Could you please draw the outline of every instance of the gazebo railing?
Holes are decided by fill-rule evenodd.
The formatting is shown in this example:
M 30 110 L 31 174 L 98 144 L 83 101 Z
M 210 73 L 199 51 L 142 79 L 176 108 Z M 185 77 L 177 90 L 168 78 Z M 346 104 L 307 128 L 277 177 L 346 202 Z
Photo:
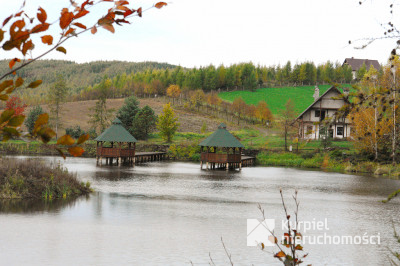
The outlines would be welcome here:
M 241 154 L 222 154 L 212 153 L 202 152 L 201 155 L 201 161 L 205 162 L 218 163 L 240 163 L 241 161 Z
M 135 154 L 135 150 L 133 149 L 121 149 L 117 147 L 112 147 L 114 148 L 108 147 L 98 147 L 97 150 L 97 156 L 106 157 L 133 157 Z

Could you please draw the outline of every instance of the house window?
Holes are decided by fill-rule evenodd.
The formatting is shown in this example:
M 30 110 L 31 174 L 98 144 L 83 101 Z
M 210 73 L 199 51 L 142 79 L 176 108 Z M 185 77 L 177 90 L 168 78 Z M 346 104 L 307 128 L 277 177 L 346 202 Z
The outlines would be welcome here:
M 320 119 L 321 121 L 325 119 L 325 110 L 315 110 L 315 117 L 320 117 Z
M 343 127 L 337 127 L 337 136 L 343 136 L 343 131 L 344 133 L 343 128 Z

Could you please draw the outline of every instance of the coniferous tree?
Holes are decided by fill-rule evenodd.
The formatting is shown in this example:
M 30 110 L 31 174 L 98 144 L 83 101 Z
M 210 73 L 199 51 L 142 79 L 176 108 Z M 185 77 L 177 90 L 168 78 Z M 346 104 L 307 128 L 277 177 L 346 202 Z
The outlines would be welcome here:
M 155 128 L 157 119 L 152 108 L 147 105 L 138 111 L 133 120 L 132 127 L 131 131 L 133 132 L 133 136 L 138 139 L 147 139 L 148 136 L 151 131 Z

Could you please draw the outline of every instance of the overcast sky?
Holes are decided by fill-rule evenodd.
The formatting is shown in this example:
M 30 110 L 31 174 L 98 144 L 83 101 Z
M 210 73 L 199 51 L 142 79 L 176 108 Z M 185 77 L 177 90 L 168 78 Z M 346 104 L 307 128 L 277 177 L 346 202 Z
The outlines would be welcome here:
M 67 55 L 54 51 L 44 58 L 64 59 L 79 62 L 86 62 L 96 60 L 122 60 L 135 62 L 146 61 L 166 62 L 187 67 L 238 63 L 251 61 L 256 64 L 267 65 L 285 64 L 289 59 L 294 63 L 308 60 L 320 63 L 328 60 L 342 62 L 347 57 L 376 59 L 385 64 L 396 40 L 379 41 L 363 50 L 355 50 L 347 41 L 372 36 L 382 36 L 383 30 L 379 23 L 387 23 L 390 18 L 389 6 L 392 1 L 383 0 L 369 1 L 360 6 L 356 0 L 249 0 L 245 1 L 227 0 L 174 0 L 161 10 L 152 9 L 143 14 L 143 18 L 133 18 L 132 24 L 121 27 L 116 26 L 115 34 L 100 29 L 96 35 L 88 33 L 65 43 Z M 27 0 L 26 11 L 34 17 L 38 6 L 42 6 L 49 14 L 49 21 L 54 21 L 62 8 L 69 5 L 69 0 Z M 23 0 L 1 0 L 0 18 L 2 22 L 10 13 L 18 10 Z M 157 1 L 141 0 L 143 1 L 130 1 L 132 7 L 150 7 Z M 17 54 L 2 51 L 0 58 L 11 58 Z M 100 16 L 97 12 L 99 6 L 91 11 L 92 18 Z M 59 30 L 58 24 L 52 26 Z M 39 49 L 33 55 L 39 54 Z

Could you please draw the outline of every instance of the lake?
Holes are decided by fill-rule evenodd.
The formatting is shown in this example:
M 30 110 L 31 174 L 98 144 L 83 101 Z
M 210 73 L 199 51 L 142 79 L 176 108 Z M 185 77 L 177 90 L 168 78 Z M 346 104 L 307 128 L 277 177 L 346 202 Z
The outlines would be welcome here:
M 256 247 L 247 247 L 247 219 L 262 219 L 258 206 L 259 202 L 265 210 L 265 217 L 275 220 L 277 236 L 282 236 L 281 223 L 284 216 L 279 190 L 282 188 L 289 211 L 293 216 L 294 204 L 291 197 L 297 188 L 298 192 L 300 221 L 324 221 L 329 230 L 318 230 L 314 228 L 303 235 L 316 236 L 326 234 L 332 236 L 379 236 L 381 244 L 304 244 L 304 249 L 308 255 L 304 264 L 323 265 L 388 265 L 389 247 L 399 250 L 400 246 L 393 237 L 392 220 L 400 230 L 400 199 L 397 198 L 386 204 L 379 202 L 400 187 L 400 181 L 381 178 L 285 168 L 265 167 L 244 168 L 240 171 L 220 171 L 200 170 L 200 164 L 175 162 L 156 162 L 133 167 L 96 167 L 95 159 L 83 158 L 68 158 L 64 161 L 57 157 L 44 157 L 45 163 L 56 164 L 60 161 L 69 171 L 77 173 L 79 179 L 90 182 L 96 192 L 89 196 L 70 201 L 38 202 L 20 202 L 0 201 L 0 261 L 2 265 L 188 265 L 208 265 L 211 257 L 216 265 L 228 265 L 229 261 L 221 242 L 222 237 L 235 265 L 282 265 L 271 255 L 277 248 L 267 247 L 262 251 Z

